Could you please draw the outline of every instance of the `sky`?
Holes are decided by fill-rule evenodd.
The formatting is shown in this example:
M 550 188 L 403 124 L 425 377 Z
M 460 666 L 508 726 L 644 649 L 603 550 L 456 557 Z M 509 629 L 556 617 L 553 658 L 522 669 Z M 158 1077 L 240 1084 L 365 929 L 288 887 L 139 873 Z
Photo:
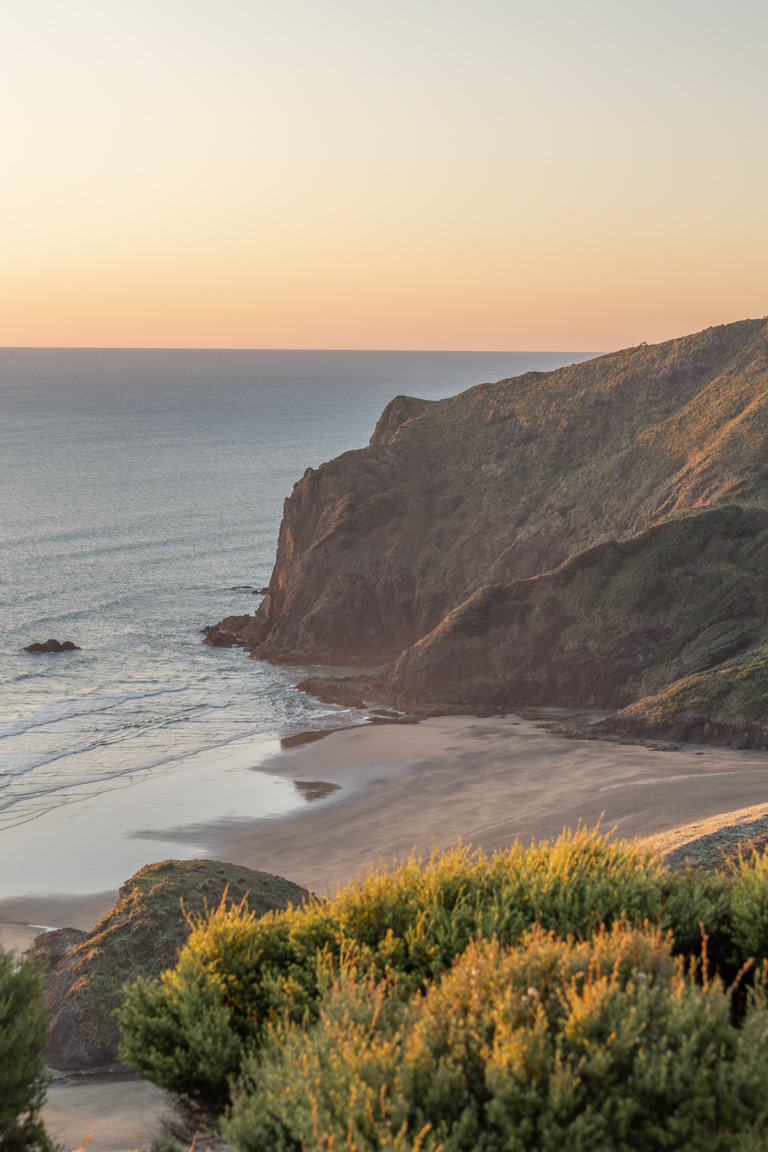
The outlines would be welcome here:
M 768 83 L 765 66 L 768 8 L 761 0 L 275 0 L 7 0 L 0 13 L 0 346 L 604 350 L 670 338 L 716 324 L 768 314 Z

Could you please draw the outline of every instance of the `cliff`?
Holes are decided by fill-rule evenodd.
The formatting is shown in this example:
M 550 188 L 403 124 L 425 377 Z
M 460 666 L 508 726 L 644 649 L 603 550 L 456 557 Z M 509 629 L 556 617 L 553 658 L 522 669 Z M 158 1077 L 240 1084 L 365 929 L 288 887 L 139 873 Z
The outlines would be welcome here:
M 254 616 L 232 618 L 209 630 L 208 643 L 243 642 L 254 657 L 283 662 L 387 666 L 381 676 L 335 690 L 432 710 L 507 709 L 529 703 L 591 704 L 624 709 L 623 730 L 683 714 L 756 733 L 768 726 L 760 653 L 767 643 L 765 562 L 768 545 L 768 321 L 751 319 L 653 346 L 640 346 L 561 369 L 482 385 L 439 403 L 398 397 L 387 406 L 368 446 L 307 471 L 287 500 L 269 592 Z

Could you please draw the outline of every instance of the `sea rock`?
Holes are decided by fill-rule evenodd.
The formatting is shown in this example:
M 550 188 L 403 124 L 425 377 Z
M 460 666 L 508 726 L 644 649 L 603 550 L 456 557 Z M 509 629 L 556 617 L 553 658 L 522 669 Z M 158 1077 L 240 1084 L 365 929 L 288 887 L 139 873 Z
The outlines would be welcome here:
M 52 964 L 43 992 L 52 1017 L 46 1050 L 47 1061 L 56 1069 L 68 1071 L 113 1065 L 118 1059 L 119 1034 L 113 1013 L 122 1001 L 124 984 L 139 975 L 154 977 L 172 965 L 190 930 L 187 917 L 217 906 L 224 897 L 229 905 L 246 900 L 248 907 L 261 916 L 268 910 L 305 902 L 311 893 L 283 878 L 239 866 L 207 860 L 169 861 L 142 867 L 120 890 L 120 897 L 111 911 L 87 934 L 69 928 L 41 935 L 34 943 L 35 954 Z
M 251 621 L 253 616 L 229 616 L 227 620 L 221 622 L 226 627 L 204 628 L 205 636 L 203 643 L 211 647 L 242 647 L 245 643 L 243 637 L 235 630 L 236 626 L 235 621 L 240 620 Z
M 296 684 L 297 689 L 315 696 L 322 702 L 340 703 L 347 707 L 362 710 L 366 708 L 365 698 L 374 699 L 382 691 L 383 676 L 347 677 L 331 677 L 319 675 L 307 678 Z
M 66 651 L 80 650 L 78 646 L 71 641 L 60 642 L 55 639 L 50 639 L 43 643 L 33 643 L 22 650 L 31 653 L 56 653 Z
M 286 501 L 270 590 L 251 618 L 232 617 L 216 626 L 217 633 L 237 637 L 253 657 L 281 663 L 366 666 L 359 684 L 338 676 L 326 682 L 325 694 L 347 703 L 361 698 L 421 711 L 501 711 L 538 704 L 626 709 L 648 699 L 651 711 L 691 717 L 690 731 L 704 731 L 699 720 L 744 734 L 768 730 L 768 392 L 768 320 L 738 322 L 656 345 L 643 345 L 546 373 L 529 373 L 434 402 L 397 397 L 387 406 L 368 446 L 307 471 Z M 371 683 L 371 666 L 384 666 Z

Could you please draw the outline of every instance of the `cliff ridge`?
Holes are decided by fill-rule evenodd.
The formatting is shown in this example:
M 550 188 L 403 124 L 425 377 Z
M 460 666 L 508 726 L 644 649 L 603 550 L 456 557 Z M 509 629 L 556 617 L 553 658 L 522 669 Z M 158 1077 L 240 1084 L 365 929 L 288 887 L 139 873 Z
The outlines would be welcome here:
M 206 643 L 242 643 L 253 657 L 284 663 L 385 666 L 382 675 L 359 683 L 367 698 L 433 710 L 508 710 L 534 703 L 570 703 L 622 709 L 624 728 L 646 724 L 639 701 L 655 699 L 653 716 L 699 715 L 753 732 L 768 729 L 768 706 L 759 654 L 768 643 L 766 618 L 768 517 L 768 320 L 739 321 L 658 345 L 642 345 L 546 373 L 531 372 L 434 402 L 398 396 L 384 410 L 369 445 L 306 472 L 287 498 L 270 587 L 254 616 L 233 617 L 210 629 Z

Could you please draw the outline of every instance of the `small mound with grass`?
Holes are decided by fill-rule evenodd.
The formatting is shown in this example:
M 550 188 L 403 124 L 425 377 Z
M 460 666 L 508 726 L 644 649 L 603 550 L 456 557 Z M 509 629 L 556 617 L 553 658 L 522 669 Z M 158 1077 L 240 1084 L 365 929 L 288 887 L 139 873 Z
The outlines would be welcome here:
M 310 895 L 306 890 L 282 878 L 240 866 L 208 860 L 177 861 L 171 860 L 142 867 L 120 890 L 119 901 L 84 940 L 69 951 L 46 981 L 46 1000 L 53 1016 L 47 1047 L 48 1060 L 55 1068 L 67 1070 L 110 1064 L 118 1059 L 119 1030 L 113 1014 L 122 1002 L 124 985 L 139 975 L 155 977 L 174 964 L 190 932 L 189 916 L 204 914 L 210 908 L 224 909 L 242 906 L 254 920 L 268 911 L 302 903 Z M 37 951 L 45 951 L 45 935 L 36 940 Z

